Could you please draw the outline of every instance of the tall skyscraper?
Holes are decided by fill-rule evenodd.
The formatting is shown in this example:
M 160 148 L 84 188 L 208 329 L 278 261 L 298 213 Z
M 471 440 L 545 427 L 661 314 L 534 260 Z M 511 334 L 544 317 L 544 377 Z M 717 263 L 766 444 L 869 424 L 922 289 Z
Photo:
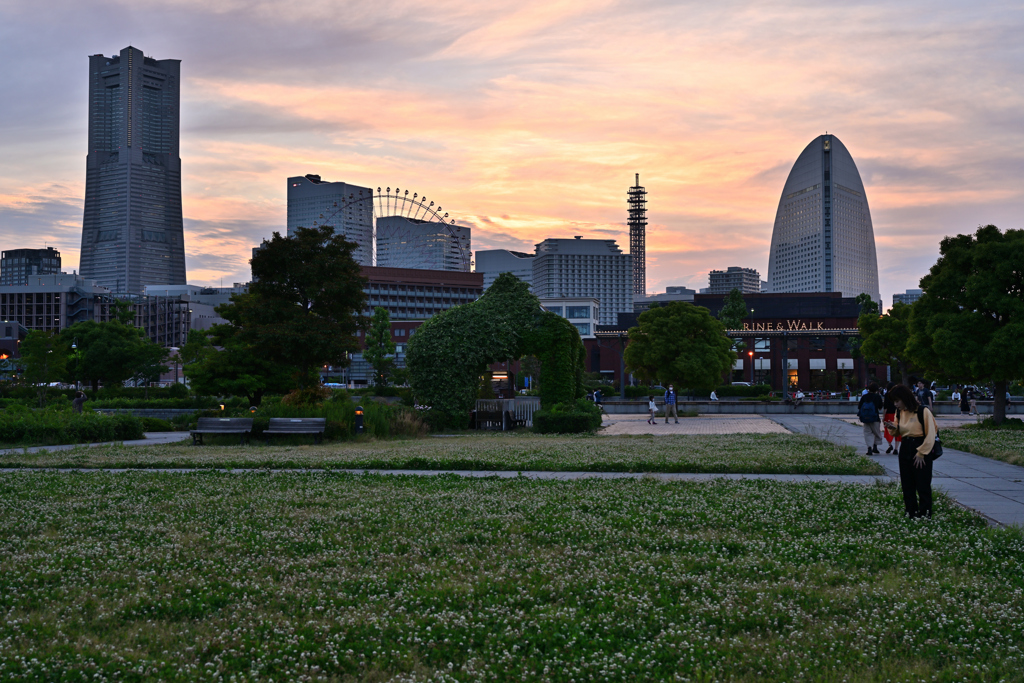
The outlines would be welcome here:
M 536 256 L 533 260 L 533 275 L 532 292 L 541 298 L 589 297 L 600 301 L 600 321 L 602 325 L 616 325 L 618 313 L 633 313 L 633 271 L 631 254 L 623 254 L 614 240 L 575 239 L 547 239 L 536 245 Z
M 60 274 L 61 270 L 61 257 L 59 252 L 51 247 L 41 249 L 16 249 L 3 251 L 0 255 L 0 285 L 25 285 L 32 276 Z
M 319 175 L 309 174 L 302 176 L 287 178 L 287 233 L 289 237 L 297 227 L 311 228 L 326 225 L 332 226 L 336 234 L 341 234 L 349 241 L 358 245 L 353 255 L 358 264 L 365 266 L 373 266 L 373 193 L 372 189 L 339 182 L 323 181 Z
M 840 292 L 848 298 L 865 292 L 881 304 L 873 229 L 865 190 L 855 163 L 847 149 L 836 136 L 825 134 L 812 141 L 798 157 L 785 184 L 779 204 L 772 237 L 768 276 L 768 290 L 775 293 L 798 292 Z
M 181 197 L 181 163 L 179 155 L 180 60 L 157 60 L 144 56 L 141 50 L 129 46 L 114 56 L 93 55 L 89 59 L 89 127 L 86 183 L 80 270 L 83 277 L 115 292 L 141 293 L 145 284 L 186 284 Z
M 635 186 L 629 188 L 627 193 L 628 203 L 628 222 L 630 238 L 630 254 L 632 258 L 632 291 L 635 298 L 646 298 L 646 276 L 645 235 L 647 223 L 646 214 L 646 189 L 639 185 L 639 176 L 637 172 Z
M 464 244 L 468 250 L 471 238 L 471 228 L 459 227 L 457 234 L 447 224 L 399 215 L 377 218 L 376 257 L 376 267 L 386 267 L 469 272 L 470 263 L 460 247 Z

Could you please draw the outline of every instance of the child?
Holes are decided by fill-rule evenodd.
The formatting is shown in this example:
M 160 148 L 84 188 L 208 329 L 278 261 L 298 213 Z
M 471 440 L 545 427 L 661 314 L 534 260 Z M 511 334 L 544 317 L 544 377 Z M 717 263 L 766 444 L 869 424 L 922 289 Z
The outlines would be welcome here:
M 648 407 L 649 409 L 649 415 L 648 424 L 655 424 L 655 416 L 657 408 L 655 402 L 654 397 L 655 396 L 651 395 L 648 397 L 649 401 Z

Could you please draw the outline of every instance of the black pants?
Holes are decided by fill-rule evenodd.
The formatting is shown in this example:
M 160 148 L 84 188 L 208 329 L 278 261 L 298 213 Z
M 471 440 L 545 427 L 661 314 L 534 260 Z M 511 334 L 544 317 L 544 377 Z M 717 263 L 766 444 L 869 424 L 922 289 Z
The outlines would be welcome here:
M 931 487 L 932 473 L 932 461 L 926 457 L 924 466 L 919 468 L 914 465 L 914 456 L 924 440 L 922 437 L 903 437 L 900 447 L 898 459 L 902 491 L 907 515 L 911 517 L 930 517 L 932 513 L 932 491 Z

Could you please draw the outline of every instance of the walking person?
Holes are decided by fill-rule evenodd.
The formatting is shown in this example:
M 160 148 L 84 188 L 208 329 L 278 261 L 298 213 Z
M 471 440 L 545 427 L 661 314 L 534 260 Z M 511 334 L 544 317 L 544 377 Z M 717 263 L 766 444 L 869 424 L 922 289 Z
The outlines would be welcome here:
M 889 382 L 883 397 L 883 424 L 894 422 L 896 410 L 892 394 L 892 390 L 895 386 L 893 382 Z M 894 450 L 898 453 L 900 446 L 901 438 L 899 434 L 891 430 L 886 426 L 884 432 L 885 438 L 889 445 L 885 454 L 892 454 Z
M 965 387 L 963 389 L 959 394 L 959 408 L 962 416 L 970 413 L 971 407 L 970 409 L 969 389 Z
M 897 385 L 891 391 L 897 412 L 895 421 L 885 425 L 900 436 L 899 465 L 900 478 L 906 513 L 909 518 L 932 517 L 932 460 L 929 456 L 935 443 L 937 428 L 934 416 L 930 409 L 920 404 L 912 391 L 904 385 Z
M 969 410 L 969 415 L 977 415 L 977 395 L 976 391 L 974 387 L 970 387 L 968 390 Z
M 917 388 L 916 395 L 918 403 L 929 409 L 933 409 L 933 395 L 930 389 L 926 385 L 923 380 L 917 383 Z
M 653 394 L 648 396 L 649 401 L 648 405 L 649 415 L 648 423 L 653 425 L 656 424 L 655 419 L 657 408 Z
M 881 412 L 883 408 L 883 399 L 878 393 L 879 385 L 873 382 L 868 385 L 865 393 L 861 396 L 858 406 L 858 417 L 863 424 L 864 436 L 867 447 L 867 455 L 879 454 L 879 447 L 883 440 L 881 432 Z
M 678 424 L 677 401 L 677 395 L 672 384 L 670 384 L 664 396 L 665 416 L 665 422 L 667 425 L 670 412 L 674 416 L 676 425 Z

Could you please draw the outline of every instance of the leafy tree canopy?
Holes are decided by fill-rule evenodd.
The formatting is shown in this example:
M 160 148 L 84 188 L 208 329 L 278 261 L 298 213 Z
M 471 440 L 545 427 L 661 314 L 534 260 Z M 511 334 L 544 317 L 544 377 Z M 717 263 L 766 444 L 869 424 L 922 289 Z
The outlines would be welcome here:
M 897 301 L 886 315 L 879 316 L 876 309 L 872 310 L 866 309 L 859 315 L 858 326 L 861 341 L 857 349 L 861 356 L 868 362 L 898 367 L 902 382 L 909 385 L 909 373 L 912 368 L 907 349 L 909 338 L 909 323 L 912 307 Z
M 60 336 L 63 343 L 69 347 L 77 342 L 77 347 L 72 354 L 67 365 L 67 374 L 74 380 L 92 384 L 94 391 L 100 382 L 107 384 L 120 384 L 136 375 L 145 366 L 161 362 L 166 356 L 164 350 L 143 336 L 142 330 L 124 324 L 116 319 L 109 322 L 83 321 L 63 330 Z
M 374 370 L 374 383 L 377 388 L 386 387 L 394 369 L 396 345 L 392 339 L 390 324 L 390 316 L 386 308 L 376 307 L 365 338 L 365 347 L 363 351 L 363 357 Z
M 60 337 L 48 332 L 31 330 L 19 346 L 19 350 L 24 368 L 24 379 L 36 385 L 40 408 L 44 405 L 48 385 L 63 378 L 68 358 L 69 347 Z
M 746 305 L 741 292 L 738 288 L 733 288 L 726 297 L 723 307 L 719 312 L 719 320 L 727 330 L 734 330 L 741 329 L 743 319 L 748 315 L 749 311 Z
M 1001 423 L 1005 416 L 1005 394 L 1007 382 L 1024 376 L 1024 283 L 1024 230 L 1008 230 L 1002 233 L 996 226 L 988 225 L 978 229 L 974 235 L 960 235 L 943 239 L 940 245 L 940 257 L 921 281 L 922 297 L 914 304 L 909 326 L 910 332 L 908 351 L 915 364 L 949 380 L 963 382 L 995 382 L 994 422 Z
M 721 382 L 722 375 L 730 370 L 735 359 L 731 341 L 725 335 L 725 326 L 711 316 L 707 309 L 684 302 L 671 302 L 657 309 L 642 313 L 638 319 L 639 325 L 629 330 L 630 342 L 625 351 L 625 360 L 628 370 L 643 381 L 658 380 L 663 384 L 671 383 L 680 388 L 684 387 L 697 390 L 711 390 Z
M 359 350 L 355 332 L 366 325 L 366 318 L 360 314 L 365 306 L 364 286 L 366 281 L 352 255 L 356 245 L 335 234 L 329 225 L 316 228 L 297 228 L 291 237 L 283 237 L 278 233 L 252 257 L 251 264 L 254 280 L 247 294 L 233 296 L 231 304 L 218 307 L 218 313 L 238 328 L 238 341 L 264 357 L 295 368 L 297 382 L 303 386 L 316 382 L 315 370 L 324 365 L 344 366 L 349 362 L 347 354 Z
M 190 332 L 188 342 L 182 349 L 183 371 L 192 389 L 198 394 L 216 396 L 245 395 L 252 406 L 259 406 L 266 392 L 286 393 L 294 386 L 294 366 L 278 363 L 242 341 L 237 327 L 230 325 L 213 325 L 208 334 L 194 330 Z

